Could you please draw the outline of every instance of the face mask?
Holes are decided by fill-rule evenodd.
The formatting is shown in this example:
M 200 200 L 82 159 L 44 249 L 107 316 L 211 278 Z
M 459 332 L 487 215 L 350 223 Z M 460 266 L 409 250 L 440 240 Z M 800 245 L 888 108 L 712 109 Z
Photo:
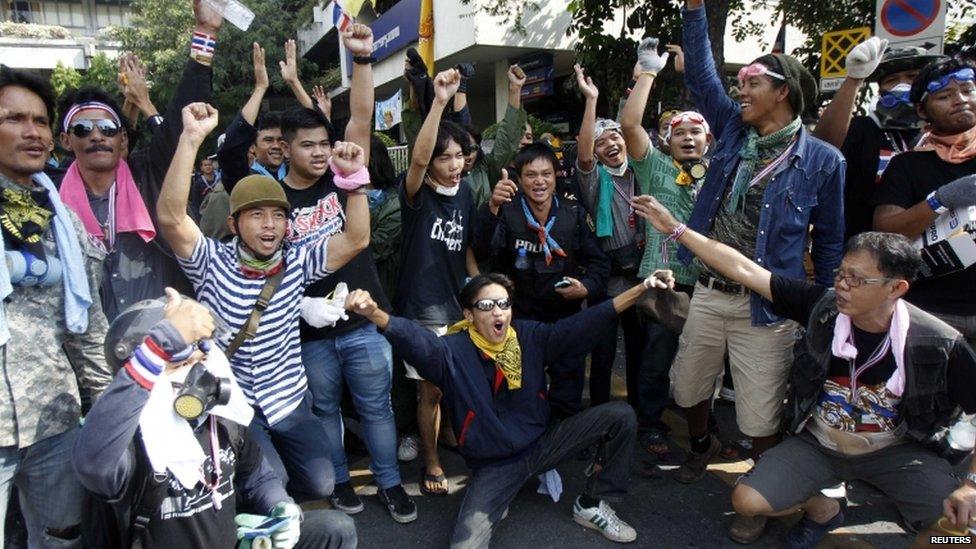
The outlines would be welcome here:
M 919 127 L 921 122 L 917 115 L 914 105 L 909 99 L 909 95 L 911 88 L 910 84 L 903 83 L 897 85 L 888 91 L 882 92 L 875 109 L 875 115 L 882 129 L 915 129 Z
M 604 166 L 604 169 L 609 173 L 614 176 L 621 177 L 625 174 L 628 168 L 628 161 L 626 158 L 619 167 L 613 168 L 609 166 Z
M 229 379 L 217 377 L 208 371 L 201 361 L 190 368 L 177 393 L 173 403 L 174 409 L 178 415 L 188 420 L 195 420 L 216 406 L 221 405 L 226 405 L 230 400 L 231 383 Z
M 460 187 L 460 184 L 449 187 L 442 186 L 435 183 L 432 184 L 436 193 L 443 196 L 452 197 L 456 195 Z

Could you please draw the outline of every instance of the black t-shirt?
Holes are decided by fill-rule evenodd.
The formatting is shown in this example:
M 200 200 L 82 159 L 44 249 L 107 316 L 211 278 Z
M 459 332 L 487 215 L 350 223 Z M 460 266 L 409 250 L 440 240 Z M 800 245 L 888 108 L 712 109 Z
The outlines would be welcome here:
M 881 186 L 875 195 L 873 203 L 877 205 L 894 205 L 907 209 L 926 199 L 927 195 L 941 186 L 966 175 L 976 173 L 976 158 L 959 164 L 952 164 L 942 161 L 934 151 L 919 152 L 912 151 L 894 157 L 883 176 Z M 956 315 L 973 315 L 976 310 L 976 265 L 960 271 L 942 276 L 919 280 L 914 283 L 905 299 L 931 313 L 942 313 Z
M 865 116 L 853 117 L 841 150 L 847 162 L 845 185 L 845 240 L 859 233 L 872 230 L 874 206 L 873 198 L 881 181 L 881 176 L 894 156 L 911 148 L 917 139 L 919 131 L 895 130 L 882 130 L 873 119 Z
M 770 283 L 774 313 L 792 319 L 806 326 L 813 308 L 828 289 L 806 280 L 794 279 L 773 274 Z M 956 345 L 948 360 L 947 378 L 950 397 L 968 413 L 976 413 L 976 361 L 972 352 L 965 348 L 965 342 Z M 858 377 L 858 383 L 869 384 L 883 383 L 891 376 L 896 366 L 890 351 L 879 364 L 867 370 Z M 856 365 L 860 366 L 882 342 L 886 334 L 876 334 L 863 331 L 854 326 L 855 347 L 866 350 L 858 353 Z M 827 376 L 836 380 L 849 378 L 851 365 L 845 360 L 833 356 Z
M 395 306 L 399 315 L 428 325 L 449 325 L 461 319 L 462 313 L 458 297 L 467 275 L 466 256 L 475 222 L 475 202 L 467 181 L 462 181 L 456 196 L 439 195 L 428 184 L 422 184 L 411 205 L 406 201 L 405 188 L 402 184 L 399 191 L 401 209 L 403 245 Z
M 344 230 L 346 194 L 335 186 L 330 172 L 312 186 L 304 189 L 293 189 L 286 184 L 282 184 L 292 209 L 290 229 L 287 237 L 291 245 L 305 245 L 319 241 L 323 237 L 334 235 Z M 345 282 L 350 290 L 363 289 L 370 293 L 383 310 L 390 311 L 390 305 L 380 284 L 371 251 L 367 248 L 352 259 L 338 271 L 308 287 L 306 295 L 312 297 L 324 297 L 330 294 L 339 282 Z M 369 321 L 360 315 L 349 315 L 349 320 L 340 320 L 334 327 L 316 328 L 310 326 L 302 320 L 300 327 L 302 341 L 317 340 L 335 337 L 365 324 Z

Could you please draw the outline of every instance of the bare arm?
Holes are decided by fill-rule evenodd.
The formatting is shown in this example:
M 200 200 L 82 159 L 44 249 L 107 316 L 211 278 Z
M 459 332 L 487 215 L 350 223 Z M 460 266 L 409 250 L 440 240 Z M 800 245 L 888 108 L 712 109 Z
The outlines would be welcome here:
M 729 246 L 710 239 L 690 229 L 686 228 L 679 238 L 679 242 L 690 250 L 703 262 L 730 279 L 741 284 L 768 300 L 772 300 L 770 285 L 771 273 Z M 654 197 L 645 195 L 635 198 L 634 203 L 635 212 L 648 221 L 659 231 L 664 234 L 672 234 L 680 223 Z
M 644 115 L 647 101 L 655 79 L 653 75 L 642 72 L 638 77 L 630 95 L 624 107 L 621 118 L 622 132 L 628 149 L 635 159 L 644 154 L 650 145 L 650 140 L 648 135 L 641 123 Z
M 864 80 L 847 77 L 844 81 L 823 113 L 812 134 L 838 148 L 842 146 L 847 134 L 858 94 L 863 84 Z
M 925 200 L 907 209 L 894 205 L 880 205 L 876 207 L 873 219 L 873 228 L 878 231 L 896 233 L 901 234 L 909 238 L 915 238 L 922 234 L 935 220 L 938 216 L 931 208 Z
M 443 112 L 448 102 L 456 91 L 460 81 L 460 76 L 457 70 L 450 69 L 438 74 L 434 79 L 435 97 L 430 110 L 417 136 L 412 153 L 411 162 L 405 181 L 406 199 L 411 203 L 421 186 L 434 149 L 439 126 Z
M 596 121 L 596 105 L 599 92 L 597 87 L 593 83 L 591 78 L 585 76 L 582 68 L 577 64 L 575 67 L 577 82 L 585 98 L 585 109 L 578 138 L 577 151 L 577 164 L 580 169 L 587 172 L 592 171 L 595 165 L 594 152 L 594 133 Z
M 361 189 L 348 192 L 345 210 L 346 220 L 344 230 L 330 239 L 328 244 L 327 267 L 329 271 L 338 270 L 367 247 L 369 243 L 370 231 L 370 217 L 367 198 L 365 192 Z M 353 174 L 365 166 L 365 155 L 363 149 L 355 143 L 347 142 L 335 142 L 332 151 L 332 163 L 339 174 Z
M 201 234 L 199 229 L 187 212 L 188 195 L 190 190 L 192 173 L 196 155 L 205 138 L 217 125 L 218 113 L 212 106 L 202 103 L 194 103 L 186 106 L 182 111 L 183 130 L 162 186 L 157 204 L 157 212 L 158 222 L 161 233 L 176 255 L 181 258 L 189 258 Z
M 509 105 L 518 111 L 521 107 L 521 92 L 524 86 L 526 80 L 526 76 L 523 70 L 517 64 L 510 66 L 508 73 L 509 84 L 508 93 L 508 97 Z
M 265 51 L 256 41 L 252 45 L 252 55 L 254 74 L 254 87 L 251 96 L 241 110 L 242 117 L 251 127 L 255 125 L 263 99 L 269 87 L 269 79 L 265 62 Z
M 312 99 L 305 90 L 298 76 L 298 71 L 296 47 L 296 43 L 294 39 L 288 39 L 284 45 L 285 51 L 285 60 L 279 62 L 279 66 L 281 74 L 283 80 L 292 92 L 299 104 L 306 108 L 312 108 L 313 104 Z
M 350 119 L 346 127 L 344 138 L 362 147 L 367 165 L 369 161 L 372 121 L 374 110 L 374 90 L 372 68 L 370 64 L 354 63 L 352 75 L 350 95 Z M 373 38 L 372 31 L 369 26 L 361 24 L 354 24 L 342 34 L 342 39 L 347 49 L 355 56 L 367 57 L 371 55 L 373 50 Z

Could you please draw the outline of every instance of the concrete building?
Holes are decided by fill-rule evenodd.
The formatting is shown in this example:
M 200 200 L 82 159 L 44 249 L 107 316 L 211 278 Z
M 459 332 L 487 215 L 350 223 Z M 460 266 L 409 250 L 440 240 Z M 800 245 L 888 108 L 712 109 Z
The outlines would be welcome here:
M 108 39 L 105 35 L 109 28 L 127 25 L 129 11 L 129 0 L 8 0 L 1 3 L 2 19 L 0 26 L 0 63 L 17 68 L 41 70 L 52 70 L 58 62 L 82 71 L 89 68 L 91 58 L 103 51 L 111 58 L 118 54 L 119 44 Z

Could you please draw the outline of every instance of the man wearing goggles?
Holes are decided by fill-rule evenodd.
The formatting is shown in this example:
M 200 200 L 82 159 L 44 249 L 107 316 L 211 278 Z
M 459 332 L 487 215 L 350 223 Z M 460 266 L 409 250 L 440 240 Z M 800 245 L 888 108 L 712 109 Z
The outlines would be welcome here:
M 624 403 L 613 402 L 591 407 L 562 421 L 550 424 L 546 373 L 566 358 L 589 353 L 596 341 L 592 336 L 634 304 L 647 288 L 670 288 L 674 282 L 669 271 L 655 271 L 651 276 L 609 300 L 551 324 L 512 318 L 513 282 L 501 273 L 474 276 L 464 287 L 458 298 L 463 308 L 464 320 L 452 326 L 442 338 L 412 320 L 388 315 L 364 289 L 350 292 L 345 307 L 375 324 L 405 360 L 414 365 L 422 376 L 441 389 L 458 442 L 458 449 L 473 472 L 453 530 L 451 547 L 488 548 L 494 526 L 503 518 L 525 481 L 552 469 L 589 447 L 598 446 L 583 492 L 574 502 L 573 521 L 595 530 L 611 541 L 626 543 L 636 541 L 636 530 L 620 519 L 606 501 L 620 501 L 627 492 L 634 449 L 636 422 L 633 411 Z
M 891 159 L 896 155 L 912 149 L 917 143 L 920 136 L 921 121 L 909 96 L 912 81 L 925 65 L 945 57 L 928 53 L 921 48 L 886 49 L 887 41 L 872 37 L 857 45 L 847 56 L 847 77 L 823 113 L 814 131 L 815 135 L 840 149 L 847 161 L 845 188 L 845 239 L 871 229 L 874 207 L 872 197 Z M 876 82 L 881 96 L 865 116 L 852 116 L 858 93 L 865 83 Z
M 955 59 L 943 59 L 924 68 L 913 82 L 910 97 L 919 115 L 926 123 L 925 132 L 915 150 L 896 157 L 884 175 L 875 197 L 874 228 L 880 230 L 900 233 L 910 238 L 917 238 L 941 215 L 952 210 L 965 218 L 965 210 L 976 203 L 976 87 L 973 64 Z M 962 332 L 973 345 L 976 339 L 976 265 L 965 269 L 936 277 L 925 278 L 914 284 L 905 299 L 938 317 Z
M 838 151 L 810 135 L 802 124 L 801 115 L 816 103 L 816 82 L 796 58 L 781 54 L 764 55 L 740 71 L 738 103 L 728 96 L 712 58 L 703 0 L 687 0 L 683 15 L 684 25 L 685 83 L 716 137 L 715 151 L 687 226 L 731 247 L 779 275 L 800 278 L 806 276 L 805 257 L 809 249 L 817 282 L 828 286 L 840 261 L 843 242 L 843 197 L 844 161 Z M 772 309 L 771 302 L 711 266 L 699 264 L 701 269 L 672 370 L 675 402 L 686 409 L 692 452 L 676 474 L 678 482 L 694 483 L 704 475 L 708 463 L 722 447 L 707 431 L 714 381 L 723 370 L 727 352 L 736 392 L 736 417 L 740 431 L 751 437 L 756 458 L 779 441 L 782 408 L 794 340 L 794 323 Z M 729 534 L 738 542 L 754 541 L 763 532 L 765 520 L 736 517 Z M 679 249 L 679 258 L 688 263 L 694 258 L 686 248 Z
M 155 202 L 182 129 L 180 111 L 184 106 L 193 102 L 212 102 L 211 62 L 222 17 L 198 0 L 194 4 L 196 24 L 192 41 L 191 54 L 177 89 L 163 116 L 153 117 L 156 127 L 152 140 L 143 147 L 129 151 L 130 141 L 126 131 L 127 121 L 118 105 L 106 91 L 91 87 L 82 88 L 62 98 L 59 105 L 61 118 L 58 125 L 61 146 L 73 155 L 74 159 L 64 172 L 49 174 L 57 181 L 62 201 L 79 216 L 91 240 L 106 254 L 100 292 L 104 312 L 110 321 L 131 304 L 160 295 L 168 285 L 188 293 L 191 289 L 167 245 L 156 238 Z M 209 53 L 201 54 L 199 45 L 205 42 Z

